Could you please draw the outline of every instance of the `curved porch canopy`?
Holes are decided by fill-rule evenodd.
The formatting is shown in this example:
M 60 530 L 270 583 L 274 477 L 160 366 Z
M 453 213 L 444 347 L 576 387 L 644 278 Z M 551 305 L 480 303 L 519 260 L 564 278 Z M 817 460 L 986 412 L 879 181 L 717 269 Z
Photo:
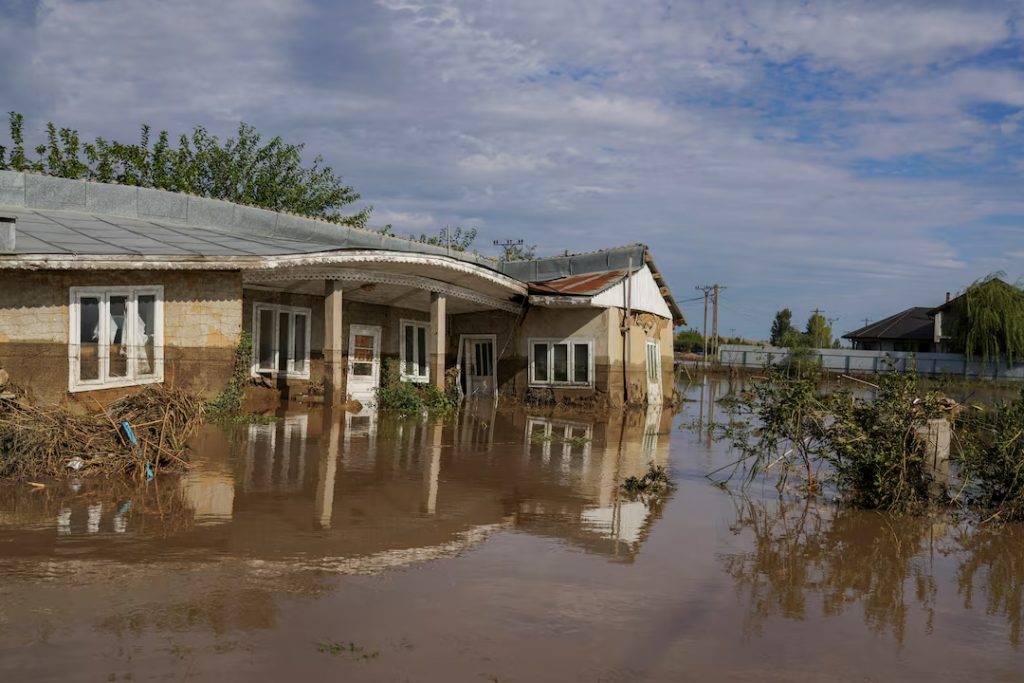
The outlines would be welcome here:
M 319 295 L 323 294 L 325 281 L 339 281 L 346 300 L 426 311 L 430 310 L 431 292 L 448 298 L 448 313 L 455 314 L 491 310 L 518 312 L 527 294 L 527 287 L 517 280 L 484 267 L 442 255 L 379 250 L 341 250 L 316 253 L 265 258 L 260 266 L 243 271 L 243 284 L 249 288 Z

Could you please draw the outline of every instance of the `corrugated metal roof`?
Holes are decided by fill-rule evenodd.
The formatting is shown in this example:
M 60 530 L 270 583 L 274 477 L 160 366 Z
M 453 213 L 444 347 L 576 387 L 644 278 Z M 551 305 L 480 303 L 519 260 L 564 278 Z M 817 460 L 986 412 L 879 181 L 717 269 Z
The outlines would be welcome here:
M 528 283 L 530 294 L 548 294 L 561 295 L 592 296 L 602 292 L 624 280 L 627 274 L 626 270 L 617 270 L 619 269 L 560 278 L 543 282 Z
M 902 340 L 911 341 L 932 340 L 934 332 L 934 321 L 929 315 L 929 307 L 913 307 L 847 334 L 843 338 L 854 340 Z

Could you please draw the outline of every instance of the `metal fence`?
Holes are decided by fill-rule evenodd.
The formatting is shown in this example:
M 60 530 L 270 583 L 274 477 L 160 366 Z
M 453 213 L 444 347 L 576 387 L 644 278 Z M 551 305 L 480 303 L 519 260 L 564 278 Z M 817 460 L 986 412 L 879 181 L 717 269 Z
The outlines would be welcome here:
M 983 363 L 978 359 L 970 360 L 963 354 L 872 351 L 845 349 L 813 349 L 808 352 L 814 355 L 824 370 L 840 373 L 863 374 L 913 370 L 925 375 L 934 376 L 948 375 L 992 379 L 1024 381 L 1024 362 L 1008 367 L 1004 359 Z M 791 352 L 789 348 L 740 345 L 721 345 L 718 360 L 723 367 L 763 368 L 770 364 L 781 364 L 788 361 Z

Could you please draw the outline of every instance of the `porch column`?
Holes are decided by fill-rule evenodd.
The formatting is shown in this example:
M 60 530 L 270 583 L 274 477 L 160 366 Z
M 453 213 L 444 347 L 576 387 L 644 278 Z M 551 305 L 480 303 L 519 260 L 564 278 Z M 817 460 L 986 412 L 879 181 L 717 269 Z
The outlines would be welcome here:
M 318 475 L 314 506 L 314 525 L 320 529 L 327 529 L 331 528 L 339 451 L 339 444 L 341 440 L 342 422 L 344 418 L 343 412 L 337 409 L 332 409 L 332 405 L 326 405 L 323 410 L 324 420 L 321 438 L 321 449 Z
M 342 403 L 345 398 L 343 394 L 343 368 L 344 358 L 342 348 L 342 285 L 340 281 L 328 280 L 325 283 L 324 341 L 323 345 L 324 365 L 325 402 L 329 405 L 336 405 Z
M 443 391 L 445 387 L 446 326 L 446 297 L 436 292 L 431 292 L 430 321 L 430 380 L 434 386 Z

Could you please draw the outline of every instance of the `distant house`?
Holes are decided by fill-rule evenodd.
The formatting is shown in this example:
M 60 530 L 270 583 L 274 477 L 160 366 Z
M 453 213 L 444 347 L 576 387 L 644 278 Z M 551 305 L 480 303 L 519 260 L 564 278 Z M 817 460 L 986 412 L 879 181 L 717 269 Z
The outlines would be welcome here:
M 854 349 L 862 350 L 885 351 L 934 352 L 938 350 L 935 338 L 935 322 L 932 316 L 932 309 L 925 307 L 913 307 L 844 335 L 843 338 L 851 341 Z
M 957 313 L 961 301 L 966 294 L 965 292 L 952 299 L 948 293 L 945 303 L 928 311 L 928 315 L 933 319 L 933 337 L 936 351 L 943 352 L 950 352 L 955 350 L 950 347 L 953 338 L 957 320 Z M 1019 289 L 998 278 L 993 278 L 979 285 L 979 287 L 1003 289 L 1009 295 L 1022 296 Z

